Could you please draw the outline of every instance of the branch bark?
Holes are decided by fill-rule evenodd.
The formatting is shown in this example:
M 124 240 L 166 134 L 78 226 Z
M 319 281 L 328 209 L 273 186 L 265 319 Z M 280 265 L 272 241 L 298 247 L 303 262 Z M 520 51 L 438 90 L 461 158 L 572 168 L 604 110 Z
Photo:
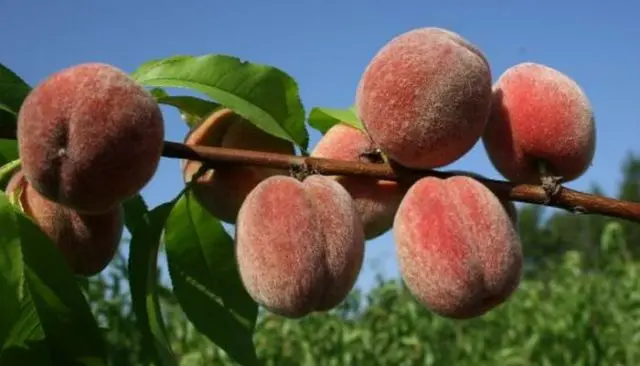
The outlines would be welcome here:
M 319 158 L 288 155 L 217 147 L 191 146 L 173 142 L 165 142 L 163 154 L 166 157 L 202 161 L 213 167 L 224 165 L 240 165 L 261 166 L 285 169 L 290 169 L 293 173 L 355 176 L 375 178 L 396 181 L 407 188 L 414 182 L 422 177 L 429 176 L 444 178 L 456 175 L 445 171 L 429 170 L 411 170 L 397 166 L 359 162 L 351 162 Z M 598 196 L 562 187 L 558 193 L 549 198 L 541 185 L 518 184 L 510 182 L 477 178 L 500 198 L 564 209 L 576 214 L 597 214 L 615 217 L 635 222 L 640 222 L 640 203 L 625 201 L 607 197 Z
M 428 176 L 444 178 L 456 175 L 445 171 L 431 170 L 412 170 L 394 165 L 344 161 L 328 159 L 216 147 L 190 146 L 180 143 L 165 141 L 162 155 L 166 157 L 193 160 L 204 162 L 213 168 L 224 165 L 236 165 L 259 166 L 287 169 L 294 175 L 314 174 L 356 176 L 396 181 L 407 189 L 418 179 Z M 576 214 L 600 214 L 640 223 L 640 203 L 625 201 L 586 193 L 562 187 L 558 193 L 549 197 L 541 185 L 518 184 L 510 182 L 477 178 L 500 198 L 564 209 Z M 0 129 L 0 138 L 15 139 L 15 129 L 11 128 Z

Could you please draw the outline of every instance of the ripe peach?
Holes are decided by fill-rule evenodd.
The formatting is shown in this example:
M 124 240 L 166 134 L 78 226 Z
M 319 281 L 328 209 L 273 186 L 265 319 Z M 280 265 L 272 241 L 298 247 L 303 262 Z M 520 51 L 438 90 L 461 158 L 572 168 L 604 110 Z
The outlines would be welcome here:
M 388 231 L 392 226 L 394 217 L 404 193 L 397 183 L 392 181 L 343 176 L 337 176 L 338 182 L 343 185 L 353 198 L 363 223 L 366 239 L 372 239 Z M 374 148 L 371 141 L 365 132 L 345 124 L 336 124 L 329 129 L 317 144 L 310 156 L 339 160 L 372 162 L 367 156 Z
M 33 89 L 24 101 L 18 116 L 17 135 L 20 155 L 25 176 L 35 190 L 48 199 L 86 213 L 100 213 L 111 212 L 124 200 L 138 193 L 155 174 L 163 150 L 164 128 L 163 116 L 153 96 L 124 72 L 112 66 L 99 63 L 87 63 L 65 69 L 50 76 Z
M 210 169 L 192 185 L 194 195 L 204 208 L 219 219 L 228 223 L 235 223 L 238 212 L 245 198 L 256 185 L 263 180 L 273 175 L 286 174 L 284 170 L 260 167 L 242 166 L 220 166 L 215 169 Z M 251 123 L 229 109 L 225 108 L 215 112 L 189 133 L 185 140 L 185 144 L 190 145 L 216 146 L 221 147 L 287 154 L 295 154 L 293 143 L 267 133 L 256 127 Z M 183 177 L 186 183 L 191 182 L 193 176 L 202 166 L 202 162 L 182 160 Z
M 356 110 L 373 141 L 393 160 L 400 165 L 417 169 L 434 168 L 447 165 L 457 160 L 469 151 L 481 137 L 489 112 L 491 97 L 491 73 L 489 64 L 482 52 L 475 46 L 457 34 L 443 29 L 430 27 L 412 30 L 396 37 L 384 46 L 373 58 L 362 75 L 356 95 Z
M 6 192 L 11 195 L 18 188 L 22 189 L 19 200 L 25 214 L 31 217 L 35 222 L 61 252 L 72 270 L 76 275 L 91 276 L 99 273 L 106 268 L 115 255 L 121 239 L 124 227 L 124 212 L 121 205 L 105 213 L 92 215 L 80 213 L 72 209 L 49 200 L 37 192 L 25 178 L 24 174 L 20 170 L 12 178 Z
M 512 201 L 500 199 L 501 203 L 514 224 L 516 226 L 518 218 L 518 213 L 514 203 Z M 458 175 L 472 177 L 470 178 L 475 178 L 486 179 L 486 177 L 476 173 L 467 171 L 457 170 L 449 170 L 448 172 Z
M 510 219 L 498 199 L 487 187 L 470 177 L 456 176 L 444 180 L 431 177 L 422 178 L 409 189 L 398 210 L 394 225 L 394 233 L 400 270 L 408 288 L 417 300 L 435 313 L 445 317 L 463 319 L 480 316 L 507 300 L 519 284 L 522 269 L 523 257 L 520 240 Z
M 574 180 L 583 174 L 591 163 L 595 150 L 595 124 L 593 112 L 586 96 L 577 83 L 564 74 L 550 67 L 533 63 L 522 63 L 507 69 L 500 77 L 494 86 L 493 101 L 490 117 L 483 138 L 483 144 L 494 167 L 507 179 L 521 183 L 539 184 L 545 175 L 560 176 L 563 182 Z M 544 170 L 540 171 L 543 163 Z
M 288 176 L 276 176 L 268 178 L 256 186 L 246 198 L 239 212 L 236 229 L 236 256 L 241 277 L 245 287 L 254 300 L 273 313 L 290 318 L 300 318 L 312 312 L 330 310 L 343 301 L 354 285 L 363 263 L 365 239 L 361 221 L 354 203 L 348 192 L 335 180 L 325 176 L 313 175 L 301 182 Z

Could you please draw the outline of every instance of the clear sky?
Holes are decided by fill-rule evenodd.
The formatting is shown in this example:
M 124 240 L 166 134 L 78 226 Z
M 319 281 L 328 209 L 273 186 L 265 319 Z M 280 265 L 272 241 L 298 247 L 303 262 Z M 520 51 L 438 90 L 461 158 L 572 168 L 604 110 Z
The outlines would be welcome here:
M 317 1 L 166 1 L 79 1 L 61 0 L 46 2 L 3 0 L 0 7 L 1 61 L 33 85 L 56 70 L 81 63 L 95 61 L 110 63 L 130 73 L 147 60 L 179 54 L 199 55 L 209 53 L 230 54 L 250 61 L 278 66 L 298 80 L 303 101 L 308 112 L 312 106 L 345 107 L 352 105 L 360 75 L 374 54 L 393 36 L 417 27 L 440 26 L 456 32 L 481 47 L 490 61 L 494 80 L 507 68 L 520 62 L 531 61 L 549 65 L 569 75 L 583 87 L 595 109 L 597 128 L 597 150 L 591 170 L 568 187 L 584 190 L 597 181 L 611 196 L 621 179 L 620 162 L 629 151 L 639 151 L 640 129 L 640 49 L 636 43 L 640 38 L 639 7 L 631 1 L 416 1 Z M 360 285 L 369 286 L 375 270 L 391 276 L 397 273 L 392 234 L 389 233 L 367 244 L 367 264 L 359 280 Z M 151 206 L 170 200 L 182 187 L 178 160 L 163 159 L 156 177 L 142 192 Z M 489 162 L 479 142 L 473 150 L 449 168 L 470 170 L 495 178 L 500 178 Z M 187 130 L 174 109 L 164 108 L 167 127 L 166 140 L 181 141 Z M 311 148 L 320 136 L 311 130 Z

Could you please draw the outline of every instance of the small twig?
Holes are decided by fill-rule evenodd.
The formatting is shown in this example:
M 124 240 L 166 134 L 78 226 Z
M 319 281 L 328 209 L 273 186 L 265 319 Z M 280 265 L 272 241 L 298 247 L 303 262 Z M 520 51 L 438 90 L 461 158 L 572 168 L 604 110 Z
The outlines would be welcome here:
M 407 187 L 422 177 L 429 176 L 444 178 L 457 174 L 434 170 L 412 170 L 401 167 L 396 164 L 369 163 L 357 161 L 346 161 L 245 150 L 216 147 L 190 146 L 180 143 L 165 141 L 162 156 L 170 158 L 178 158 L 203 162 L 214 168 L 219 166 L 231 165 L 261 166 L 294 171 L 311 172 L 317 174 L 355 176 L 381 179 L 399 182 L 402 186 Z M 640 222 L 640 203 L 626 201 L 580 192 L 564 187 L 555 194 L 552 201 L 548 203 L 548 192 L 540 185 L 521 184 L 482 178 L 477 178 L 500 198 L 564 209 L 572 213 L 577 212 L 584 214 L 597 214 L 615 217 L 635 222 Z M 0 138 L 15 139 L 15 131 L 0 130 Z

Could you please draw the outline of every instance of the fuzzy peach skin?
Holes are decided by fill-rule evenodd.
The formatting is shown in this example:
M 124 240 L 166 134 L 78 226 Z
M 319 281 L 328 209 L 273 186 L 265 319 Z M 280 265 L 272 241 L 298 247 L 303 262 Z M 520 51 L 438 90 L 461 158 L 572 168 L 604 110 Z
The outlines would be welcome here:
M 348 192 L 332 178 L 313 174 L 301 182 L 288 176 L 274 176 L 263 181 L 248 195 L 241 208 L 236 225 L 236 257 L 241 278 L 248 292 L 256 302 L 275 314 L 290 318 L 300 318 L 313 312 L 328 311 L 343 301 L 354 285 L 363 263 L 365 242 L 362 224 L 354 203 Z
M 157 169 L 163 148 L 164 130 L 163 116 L 153 96 L 124 72 L 110 65 L 99 63 L 87 63 L 68 68 L 52 74 L 33 89 L 26 98 L 19 112 L 17 128 L 17 136 L 22 167 L 27 180 L 41 194 L 51 200 L 86 213 L 105 213 L 117 208 L 122 201 L 135 195 L 150 181 Z
M 121 205 L 106 213 L 93 215 L 81 214 L 74 210 L 46 199 L 35 190 L 28 182 L 20 170 L 12 178 L 6 190 L 7 195 L 13 194 L 16 189 L 20 189 L 18 200 L 24 213 L 31 218 L 52 241 L 60 251 L 74 273 L 81 276 L 93 276 L 105 269 L 114 257 L 119 246 L 124 228 L 124 212 Z
M 345 176 L 336 176 L 337 181 L 346 188 L 354 200 L 364 226 L 365 235 L 366 239 L 372 239 L 381 235 L 391 229 L 394 217 L 404 192 L 395 181 L 377 180 Z M 373 162 L 368 159 L 366 154 L 373 151 L 374 145 L 365 132 L 346 124 L 340 123 L 331 127 L 317 143 L 311 155 L 316 157 L 339 160 Z
M 500 201 L 510 218 L 514 225 L 517 225 L 518 219 L 518 213 L 514 203 L 512 201 L 500 199 Z M 480 179 L 488 179 L 484 176 L 473 172 L 458 170 L 450 170 L 447 172 L 462 176 L 467 176 L 475 179 L 479 178 Z
M 419 302 L 436 314 L 445 317 L 457 319 L 466 319 L 480 316 L 506 301 L 518 286 L 521 277 L 523 257 L 520 241 L 512 222 L 497 197 L 482 184 L 470 177 L 456 176 L 444 180 L 432 177 L 422 178 L 409 189 L 399 208 L 393 228 L 400 271 L 409 290 Z
M 596 139 L 594 114 L 588 98 L 576 82 L 563 73 L 544 65 L 533 63 L 521 63 L 506 70 L 500 77 L 494 86 L 492 110 L 483 138 L 483 144 L 494 167 L 507 179 L 521 183 L 540 184 L 541 180 L 540 162 L 544 164 L 549 174 L 562 177 L 562 183 L 577 179 L 588 169 L 594 156 Z
M 192 185 L 194 195 L 200 204 L 212 214 L 221 220 L 232 224 L 236 222 L 237 215 L 244 199 L 255 186 L 263 180 L 274 175 L 287 174 L 287 171 L 278 169 L 246 166 L 221 166 L 214 169 L 209 169 Z M 185 144 L 192 145 L 211 146 L 286 154 L 292 155 L 296 153 L 292 143 L 264 132 L 234 112 L 230 109 L 225 108 L 215 112 L 192 130 L 185 139 Z M 183 178 L 186 183 L 191 182 L 193 176 L 203 166 L 200 161 L 182 161 Z
M 371 138 L 389 158 L 406 167 L 420 169 L 441 167 L 454 162 L 467 153 L 481 137 L 489 112 L 491 97 L 491 73 L 489 64 L 482 52 L 474 45 L 457 34 L 440 28 L 429 27 L 411 30 L 392 39 L 371 60 L 360 80 L 356 95 L 356 110 Z

